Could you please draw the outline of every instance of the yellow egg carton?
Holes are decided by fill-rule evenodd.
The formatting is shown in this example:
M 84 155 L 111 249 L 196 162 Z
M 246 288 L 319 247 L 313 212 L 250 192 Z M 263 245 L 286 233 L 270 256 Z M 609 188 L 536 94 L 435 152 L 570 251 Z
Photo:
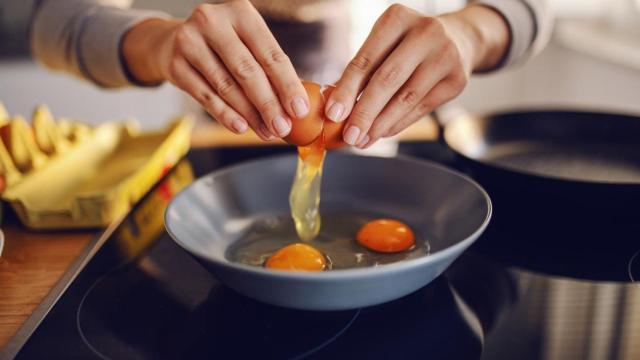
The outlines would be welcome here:
M 0 103 L 0 181 L 5 184 L 2 199 L 11 205 L 24 225 L 34 229 L 56 229 L 104 227 L 127 212 L 157 181 L 188 152 L 193 122 L 187 117 L 176 118 L 166 129 L 156 132 L 140 133 L 132 122 L 108 122 L 93 128 L 83 124 L 63 119 L 56 121 L 47 108 L 43 106 L 36 107 L 30 126 L 21 116 L 10 117 Z

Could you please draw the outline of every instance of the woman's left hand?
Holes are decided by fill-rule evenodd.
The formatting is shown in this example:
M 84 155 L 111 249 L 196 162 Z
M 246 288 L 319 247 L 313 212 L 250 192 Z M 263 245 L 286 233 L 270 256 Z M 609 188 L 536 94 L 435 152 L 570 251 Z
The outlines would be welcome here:
M 377 21 L 364 44 L 347 67 L 327 102 L 326 115 L 333 121 L 348 121 L 343 136 L 348 144 L 366 148 L 382 137 L 395 135 L 435 108 L 460 94 L 466 85 L 472 71 L 495 67 L 503 57 L 509 43 L 509 30 L 501 16 L 493 10 L 482 6 L 472 5 L 458 12 L 438 17 L 428 17 L 401 5 L 392 5 Z

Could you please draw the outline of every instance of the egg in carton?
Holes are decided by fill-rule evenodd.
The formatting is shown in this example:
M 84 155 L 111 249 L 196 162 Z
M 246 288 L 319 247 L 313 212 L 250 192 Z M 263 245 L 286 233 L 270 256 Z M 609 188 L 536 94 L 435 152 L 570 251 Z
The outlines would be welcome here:
M 123 122 L 106 122 L 96 127 L 92 127 L 67 119 L 56 121 L 47 107 L 39 106 L 34 110 L 31 126 L 21 116 L 9 117 L 4 109 L 0 119 L 0 179 L 7 181 L 2 193 L 2 201 L 11 205 L 23 224 L 29 228 L 39 229 L 93 228 L 106 226 L 123 214 L 152 188 L 154 184 L 188 152 L 193 122 L 187 115 L 176 118 L 163 130 L 141 133 L 137 123 L 131 120 Z
M 36 142 L 42 152 L 49 156 L 56 154 L 62 154 L 69 150 L 71 143 L 70 139 L 66 138 L 57 124 L 53 116 L 47 107 L 43 106 L 38 106 L 35 110 L 32 117 L 32 126 Z
M 33 113 L 31 126 L 23 116 L 18 115 L 11 117 L 4 106 L 0 102 L 0 176 L 2 185 L 0 191 L 4 191 L 4 187 L 11 186 L 18 182 L 26 175 L 43 167 L 53 157 L 67 152 L 73 144 L 89 139 L 92 129 L 86 125 L 65 120 L 63 127 L 57 123 L 48 108 L 42 105 L 36 107 Z

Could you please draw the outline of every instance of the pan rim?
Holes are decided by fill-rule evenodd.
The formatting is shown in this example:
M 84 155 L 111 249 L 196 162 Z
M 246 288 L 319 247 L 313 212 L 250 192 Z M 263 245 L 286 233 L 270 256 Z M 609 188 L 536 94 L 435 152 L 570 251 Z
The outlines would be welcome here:
M 461 115 L 454 118 L 447 122 L 444 128 L 443 138 L 448 148 L 452 150 L 455 154 L 467 160 L 489 167 L 514 174 L 522 175 L 541 180 L 550 181 L 566 184 L 580 184 L 598 186 L 640 187 L 640 180 L 634 181 L 598 180 L 574 177 L 545 174 L 526 169 L 522 169 L 510 166 L 494 161 L 471 156 L 466 152 L 460 150 L 459 146 L 454 146 L 450 140 L 451 135 L 446 135 L 452 131 L 450 125 L 458 121 L 466 116 L 471 116 L 477 119 L 484 119 L 504 115 L 509 115 L 539 113 L 551 113 L 549 112 L 564 113 L 601 115 L 603 116 L 610 115 L 631 118 L 636 118 L 640 123 L 640 115 L 631 113 L 617 112 L 613 108 L 610 113 L 602 109 L 596 109 L 590 110 L 589 108 L 575 109 L 564 107 L 508 107 L 495 111 L 489 112 L 478 115 L 468 114 Z
M 184 195 L 186 191 L 197 183 L 203 181 L 213 175 L 221 175 L 239 168 L 250 166 L 255 163 L 267 160 L 275 161 L 276 159 L 297 156 L 292 154 L 285 154 L 250 160 L 218 170 L 209 173 L 201 177 L 175 195 L 165 210 L 164 217 L 165 229 L 175 243 L 188 253 L 201 259 L 220 267 L 239 272 L 250 273 L 257 276 L 295 280 L 314 281 L 321 282 L 333 280 L 376 277 L 382 274 L 389 274 L 407 271 L 418 268 L 430 263 L 434 263 L 444 259 L 451 258 L 454 253 L 463 251 L 479 238 L 491 221 L 493 210 L 493 206 L 489 195 L 481 185 L 468 176 L 464 174 L 432 161 L 424 160 L 405 155 L 398 155 L 392 159 L 410 163 L 431 166 L 460 178 L 472 185 L 482 196 L 487 207 L 482 223 L 471 234 L 449 246 L 430 254 L 416 258 L 372 267 L 345 269 L 317 272 L 293 272 L 267 269 L 229 261 L 223 261 L 204 252 L 193 248 L 182 242 L 172 230 L 168 220 L 170 211 L 175 205 L 175 200 Z M 358 157 L 362 155 L 348 154 L 340 152 L 335 152 L 326 156 L 335 157 L 340 156 L 349 157 Z M 366 156 L 381 159 L 390 159 L 384 157 L 372 156 Z

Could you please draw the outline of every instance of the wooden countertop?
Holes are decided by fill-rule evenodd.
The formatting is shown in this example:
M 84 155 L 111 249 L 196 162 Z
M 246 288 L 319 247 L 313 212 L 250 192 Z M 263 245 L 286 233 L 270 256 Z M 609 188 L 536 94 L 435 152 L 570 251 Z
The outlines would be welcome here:
M 97 233 L 96 231 L 52 232 L 36 232 L 30 231 L 15 223 L 2 224 L 5 240 L 4 250 L 0 257 L 0 349 L 2 349 L 57 282 L 62 275 L 90 241 Z
M 5 346 L 54 286 L 69 267 L 90 242 L 92 238 L 98 235 L 99 231 L 38 232 L 27 230 L 14 219 L 0 226 L 5 236 L 5 247 L 0 259 L 0 350 Z M 215 124 L 199 124 L 193 135 L 192 147 L 258 146 L 267 144 L 251 133 L 238 136 Z M 434 140 L 438 133 L 437 125 L 430 121 L 420 121 L 396 137 L 400 141 Z M 279 140 L 279 144 L 285 144 Z

